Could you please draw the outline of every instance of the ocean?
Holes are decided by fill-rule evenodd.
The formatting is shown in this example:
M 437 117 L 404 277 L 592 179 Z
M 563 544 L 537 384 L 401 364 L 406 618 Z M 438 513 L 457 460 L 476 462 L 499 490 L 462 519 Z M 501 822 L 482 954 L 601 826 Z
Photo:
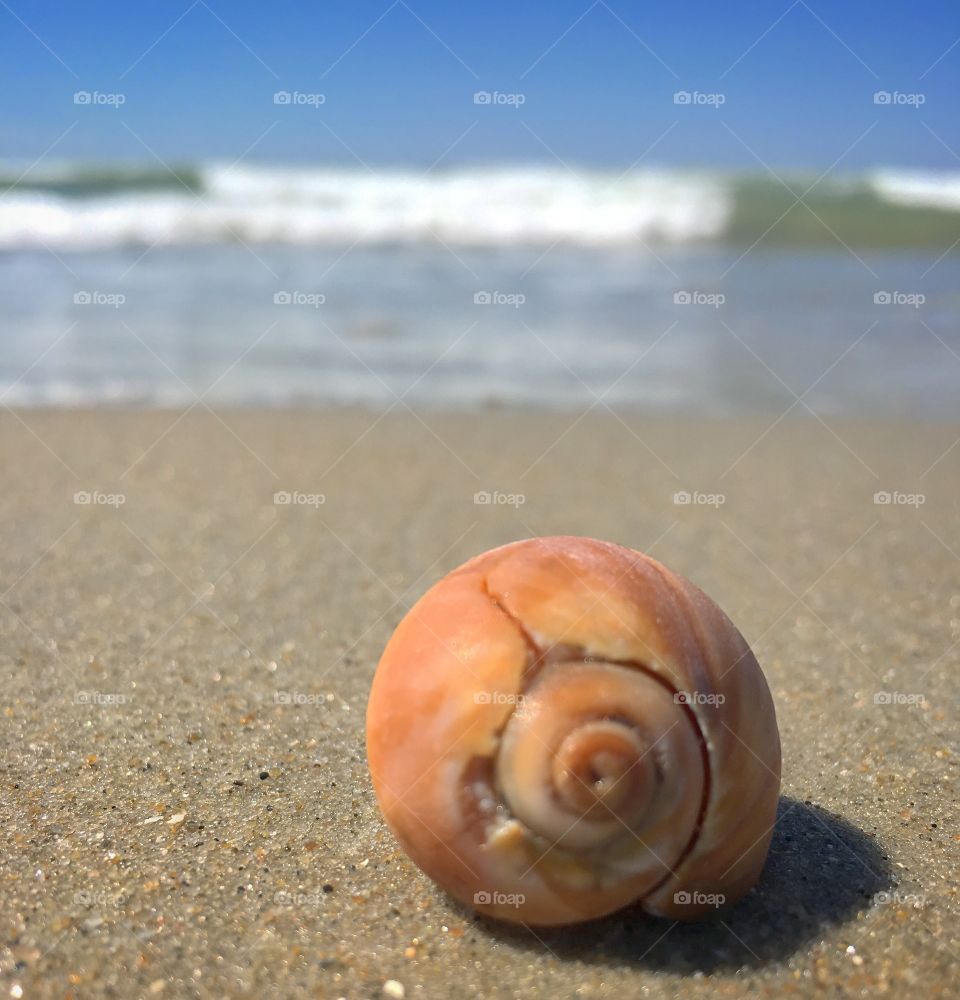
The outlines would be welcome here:
M 785 411 L 956 419 L 960 412 L 960 174 L 890 171 L 826 178 L 647 169 L 626 173 L 517 167 L 473 168 L 431 173 L 206 165 L 165 170 L 4 164 L 0 173 L 0 398 L 7 405 L 209 405 L 532 406 L 576 410 L 604 406 L 715 415 Z

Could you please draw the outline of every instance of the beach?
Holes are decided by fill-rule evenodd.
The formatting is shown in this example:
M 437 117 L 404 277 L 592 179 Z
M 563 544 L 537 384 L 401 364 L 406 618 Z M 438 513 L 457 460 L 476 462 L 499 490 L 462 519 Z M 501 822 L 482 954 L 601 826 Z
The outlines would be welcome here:
M 446 997 L 951 996 L 957 983 L 957 680 L 960 657 L 959 424 L 811 414 L 788 400 L 781 409 L 724 418 L 642 414 L 596 401 L 563 413 L 509 407 L 457 412 L 395 403 L 388 409 L 179 409 L 6 409 L 0 414 L 6 481 L 2 495 L 2 628 L 0 982 L 11 997 L 379 997 Z M 437 578 L 478 552 L 514 539 L 549 534 L 588 534 L 643 550 L 694 581 L 720 604 L 752 644 L 775 698 L 784 756 L 780 813 L 765 874 L 745 900 L 704 923 L 683 926 L 628 910 L 583 927 L 545 930 L 492 924 L 455 905 L 405 858 L 379 816 L 365 765 L 364 710 L 380 650 L 407 609 Z

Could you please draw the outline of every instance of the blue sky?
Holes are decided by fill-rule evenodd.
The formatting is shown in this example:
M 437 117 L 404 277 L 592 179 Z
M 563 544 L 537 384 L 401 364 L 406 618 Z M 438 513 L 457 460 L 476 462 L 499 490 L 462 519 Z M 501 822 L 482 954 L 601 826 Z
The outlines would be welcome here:
M 625 167 L 645 155 L 644 163 L 748 169 L 825 169 L 842 157 L 838 172 L 879 165 L 960 170 L 960 43 L 960 7 L 955 3 L 779 2 L 656 4 L 622 0 L 460 3 L 440 0 L 252 3 L 241 0 L 73 4 L 49 0 L 0 0 L 0 158 L 33 161 L 52 146 L 47 159 L 189 162 L 199 160 L 394 165 L 528 162 Z M 276 105 L 275 91 L 323 94 L 324 104 Z M 124 104 L 76 105 L 75 91 L 122 95 Z M 477 90 L 522 96 L 523 104 L 474 104 Z M 676 105 L 676 91 L 699 93 L 704 104 Z M 876 91 L 900 94 L 901 104 L 876 105 Z

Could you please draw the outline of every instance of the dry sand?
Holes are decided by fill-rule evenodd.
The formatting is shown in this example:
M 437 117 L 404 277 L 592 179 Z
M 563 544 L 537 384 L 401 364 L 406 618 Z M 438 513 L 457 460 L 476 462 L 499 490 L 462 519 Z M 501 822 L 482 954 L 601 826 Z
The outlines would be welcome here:
M 0 748 L 0 992 L 15 997 L 379 997 L 387 979 L 401 983 L 408 998 L 489 997 L 956 996 L 958 981 L 957 669 L 960 658 L 960 452 L 959 427 L 779 421 L 686 422 L 592 413 L 584 417 L 501 412 L 477 416 L 429 414 L 202 412 L 4 412 L 0 420 L 3 456 Z M 408 605 L 438 576 L 476 552 L 518 537 L 557 533 L 593 534 L 648 551 L 708 590 L 754 645 L 776 698 L 784 748 L 783 801 L 770 859 L 758 889 L 717 921 L 688 927 L 628 912 L 572 930 L 530 931 L 485 923 L 454 904 L 401 855 L 379 816 L 365 769 L 363 720 L 367 690 L 381 648 Z M 880 490 L 924 494 L 924 505 L 873 503 Z M 723 505 L 673 503 L 677 490 L 725 495 Z M 523 505 L 473 503 L 482 490 L 525 495 Z M 274 504 L 283 490 L 324 495 L 324 504 Z M 73 502 L 77 491 L 124 495 L 124 504 Z

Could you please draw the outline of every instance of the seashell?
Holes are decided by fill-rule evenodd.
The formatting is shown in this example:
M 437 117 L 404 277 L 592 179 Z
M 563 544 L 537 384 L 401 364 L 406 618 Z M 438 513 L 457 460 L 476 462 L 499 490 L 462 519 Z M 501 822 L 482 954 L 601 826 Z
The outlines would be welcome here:
M 393 833 L 416 864 L 460 902 L 499 919 L 537 925 L 563 924 L 600 917 L 636 901 L 651 914 L 678 919 L 696 918 L 734 901 L 754 886 L 764 863 L 773 830 L 780 780 L 780 744 L 772 698 L 758 663 L 742 636 L 718 607 L 695 586 L 639 552 L 598 540 L 574 537 L 551 537 L 511 543 L 473 558 L 434 585 L 405 616 L 389 641 L 377 668 L 367 711 L 368 761 L 380 808 Z

